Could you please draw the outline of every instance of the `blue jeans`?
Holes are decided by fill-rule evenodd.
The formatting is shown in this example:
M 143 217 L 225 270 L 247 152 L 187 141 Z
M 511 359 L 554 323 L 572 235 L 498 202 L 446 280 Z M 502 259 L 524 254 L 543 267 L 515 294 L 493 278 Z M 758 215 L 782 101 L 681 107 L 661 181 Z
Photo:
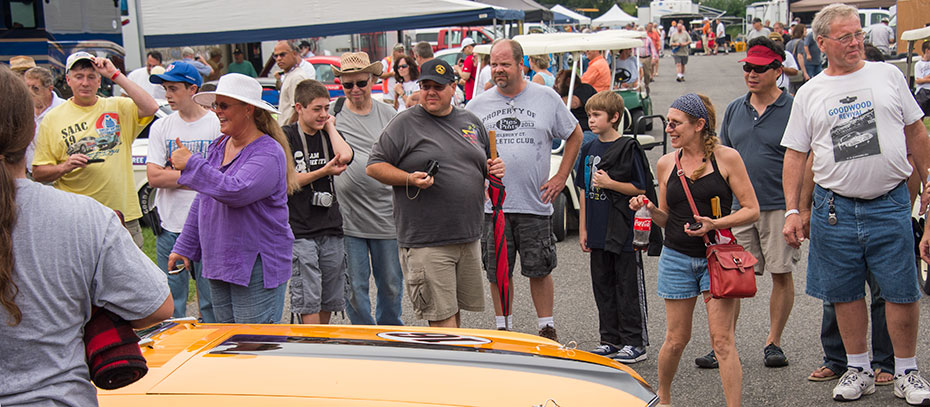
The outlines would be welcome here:
M 168 258 L 179 235 L 179 234 L 164 230 L 156 238 L 156 261 L 159 268 L 166 272 L 169 286 L 174 302 L 174 309 L 173 318 L 186 317 L 186 309 L 189 287 L 189 279 L 191 275 L 186 270 L 176 274 L 167 274 L 169 269 Z M 198 262 L 191 262 L 192 270 L 190 271 L 195 279 L 200 315 L 204 322 L 211 323 L 216 322 L 211 297 L 210 285 L 207 279 L 201 277 L 202 264 Z
M 816 64 L 809 64 L 805 63 L 805 68 L 809 76 L 812 78 L 818 74 L 822 71 L 822 65 L 818 63 Z
M 870 310 L 872 327 L 872 367 L 877 370 L 881 369 L 889 373 L 894 373 L 894 353 L 890 337 L 888 333 L 885 312 L 885 302 L 881 295 L 881 291 L 870 274 L 868 282 L 872 298 Z M 839 375 L 846 371 L 846 353 L 838 327 L 834 305 L 828 302 L 824 302 L 822 324 L 820 337 L 824 353 L 824 360 L 823 365 Z
M 361 325 L 404 325 L 401 319 L 403 292 L 403 275 L 399 261 L 397 240 L 393 239 L 369 239 L 344 236 L 347 261 L 347 273 L 348 291 L 346 311 L 352 324 Z M 377 289 L 377 300 L 375 318 L 372 318 L 369 294 L 369 279 L 373 274 Z
M 264 288 L 262 262 L 259 255 L 252 269 L 249 285 L 245 287 L 219 280 L 210 279 L 214 311 L 218 323 L 263 324 L 278 323 L 282 316 L 287 286 L 286 282 L 274 288 Z

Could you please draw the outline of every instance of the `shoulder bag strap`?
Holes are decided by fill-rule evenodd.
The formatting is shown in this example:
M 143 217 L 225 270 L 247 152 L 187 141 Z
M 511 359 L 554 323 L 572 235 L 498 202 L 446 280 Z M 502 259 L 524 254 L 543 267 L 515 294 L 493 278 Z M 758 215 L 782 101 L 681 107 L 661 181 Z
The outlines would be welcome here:
M 700 216 L 695 204 L 686 178 L 683 170 L 680 163 L 680 151 L 675 153 L 676 166 L 677 174 L 681 181 L 682 187 L 686 195 L 689 204 L 692 211 L 695 216 Z M 702 237 L 706 245 L 710 245 L 710 241 L 706 234 Z

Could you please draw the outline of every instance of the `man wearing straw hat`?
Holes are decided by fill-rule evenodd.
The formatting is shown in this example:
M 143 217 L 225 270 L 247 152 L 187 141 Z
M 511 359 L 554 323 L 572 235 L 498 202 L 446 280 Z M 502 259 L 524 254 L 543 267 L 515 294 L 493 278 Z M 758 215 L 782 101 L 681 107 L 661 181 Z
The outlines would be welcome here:
M 399 262 L 396 230 L 392 213 L 393 209 L 391 188 L 366 175 L 365 170 L 372 148 L 383 130 L 397 113 L 389 104 L 372 101 L 371 94 L 373 83 L 383 70 L 380 62 L 371 63 L 367 54 L 363 52 L 344 53 L 340 59 L 340 68 L 333 67 L 334 74 L 339 77 L 346 96 L 332 106 L 329 113 L 335 116 L 335 127 L 354 151 L 354 160 L 341 175 L 335 178 L 335 186 L 343 219 L 344 240 L 347 262 L 347 280 L 349 288 L 346 311 L 351 323 L 361 325 L 402 325 L 403 276 Z M 373 275 L 377 289 L 377 303 L 374 317 L 372 316 L 369 283 Z
M 475 114 L 451 105 L 456 86 L 453 68 L 443 60 L 433 59 L 422 65 L 419 80 L 421 92 L 420 104 L 401 112 L 385 129 L 372 151 L 367 168 L 368 175 L 394 188 L 394 216 L 397 226 L 400 259 L 405 275 L 410 300 L 417 318 L 426 319 L 431 326 L 460 327 L 460 310 L 480 311 L 484 309 L 480 240 L 485 196 L 485 179 L 488 174 L 504 177 L 504 165 L 500 158 L 490 159 L 488 134 Z
M 21 76 L 28 70 L 37 66 L 33 58 L 28 56 L 15 56 L 10 59 L 10 66 L 12 70 Z

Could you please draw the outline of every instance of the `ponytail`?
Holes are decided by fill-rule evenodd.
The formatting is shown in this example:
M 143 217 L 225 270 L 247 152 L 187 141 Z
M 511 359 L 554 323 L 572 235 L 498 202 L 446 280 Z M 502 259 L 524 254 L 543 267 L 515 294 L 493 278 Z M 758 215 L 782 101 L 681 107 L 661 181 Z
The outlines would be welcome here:
M 10 317 L 9 326 L 17 326 L 22 320 L 22 312 L 15 302 L 19 290 L 13 279 L 15 261 L 13 249 L 13 232 L 17 217 L 15 170 L 24 164 L 25 152 L 34 135 L 35 126 L 32 96 L 22 79 L 5 65 L 0 65 L 0 93 L 4 96 L 0 104 L 0 304 Z

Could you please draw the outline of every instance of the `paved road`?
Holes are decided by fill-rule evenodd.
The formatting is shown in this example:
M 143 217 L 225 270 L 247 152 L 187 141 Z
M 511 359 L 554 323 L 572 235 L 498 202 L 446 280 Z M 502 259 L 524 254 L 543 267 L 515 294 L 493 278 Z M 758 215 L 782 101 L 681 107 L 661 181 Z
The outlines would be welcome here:
M 796 301 L 784 335 L 783 345 L 791 366 L 777 369 L 765 368 L 762 363 L 762 350 L 768 330 L 768 294 L 772 288 L 769 276 L 758 279 L 758 296 L 744 301 L 737 331 L 737 343 L 743 363 L 743 395 L 746 406 L 820 406 L 832 404 L 829 393 L 836 382 L 816 383 L 806 380 L 807 375 L 822 361 L 819 334 L 822 303 L 804 294 L 806 260 L 795 277 Z M 558 267 L 553 274 L 556 286 L 555 319 L 560 339 L 564 344 L 574 340 L 580 349 L 589 350 L 598 345 L 596 309 L 592 293 L 587 254 L 580 252 L 576 232 L 558 244 Z M 686 92 L 697 92 L 709 95 L 721 115 L 729 101 L 745 93 L 738 53 L 708 57 L 696 56 L 691 58 L 685 83 L 677 83 L 671 58 L 662 58 L 660 65 L 660 74 L 652 87 L 655 110 L 664 114 L 673 99 Z M 694 313 L 694 332 L 692 342 L 685 351 L 673 388 L 673 402 L 678 406 L 721 405 L 725 403 L 717 371 L 697 369 L 692 360 L 710 350 L 704 307 L 699 304 Z M 657 258 L 645 258 L 650 342 L 647 360 L 632 366 L 650 383 L 657 387 L 657 357 L 665 334 L 665 317 L 663 301 L 656 295 Z M 536 333 L 536 319 L 526 278 L 518 277 L 515 281 L 514 325 L 517 332 Z M 921 304 L 921 326 L 918 353 L 918 363 L 930 372 L 930 300 L 922 299 Z M 488 303 L 485 313 L 463 313 L 463 326 L 494 329 L 493 311 Z M 878 387 L 877 392 L 857 404 L 867 406 L 905 404 L 893 396 L 891 387 Z M 413 325 L 423 325 L 423 321 L 415 321 L 405 298 L 404 320 Z M 654 150 L 648 154 L 653 166 L 661 153 Z M 347 319 L 336 317 L 334 323 L 348 323 Z

